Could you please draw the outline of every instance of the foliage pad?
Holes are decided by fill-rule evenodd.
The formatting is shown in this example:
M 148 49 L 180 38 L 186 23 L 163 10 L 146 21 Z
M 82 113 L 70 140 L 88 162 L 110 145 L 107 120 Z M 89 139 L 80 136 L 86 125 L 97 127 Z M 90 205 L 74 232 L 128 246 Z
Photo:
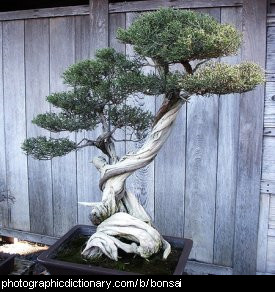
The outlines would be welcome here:
M 136 52 L 143 57 L 149 57 L 155 60 L 159 63 L 179 63 L 190 60 L 216 58 L 229 55 L 236 53 L 241 43 L 241 34 L 231 25 L 218 23 L 214 18 L 206 14 L 199 13 L 188 10 L 178 10 L 170 8 L 171 9 L 161 9 L 155 12 L 146 13 L 135 21 L 128 30 L 118 29 L 118 39 L 125 43 L 132 44 Z

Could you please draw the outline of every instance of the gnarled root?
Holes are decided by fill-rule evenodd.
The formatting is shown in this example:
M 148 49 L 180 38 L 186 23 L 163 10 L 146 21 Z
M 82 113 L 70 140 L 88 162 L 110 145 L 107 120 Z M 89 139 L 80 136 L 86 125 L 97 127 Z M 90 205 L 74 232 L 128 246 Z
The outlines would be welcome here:
M 126 213 L 118 212 L 107 219 L 97 227 L 97 232 L 90 237 L 85 248 L 82 253 L 83 256 L 90 259 L 99 257 L 103 254 L 116 261 L 118 260 L 118 247 L 128 253 L 135 253 L 144 258 L 148 258 L 152 255 L 158 252 L 163 248 L 164 249 L 163 258 L 166 258 L 170 252 L 170 245 L 162 237 L 157 230 L 146 223 Z M 131 241 L 134 243 L 128 244 L 123 242 L 123 238 Z

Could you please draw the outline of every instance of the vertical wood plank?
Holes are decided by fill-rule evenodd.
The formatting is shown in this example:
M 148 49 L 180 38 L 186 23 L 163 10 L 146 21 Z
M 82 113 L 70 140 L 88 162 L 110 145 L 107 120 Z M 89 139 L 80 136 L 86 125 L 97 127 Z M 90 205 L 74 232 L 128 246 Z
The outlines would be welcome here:
M 194 243 L 190 258 L 209 263 L 213 262 L 214 231 L 215 211 L 215 204 L 217 165 L 218 109 L 218 96 L 212 96 L 209 98 L 193 96 L 187 106 L 187 133 L 186 156 L 186 182 L 185 205 L 185 223 L 184 236 L 188 238 L 192 238 Z M 214 8 L 212 9 L 204 9 L 196 10 L 204 13 L 208 13 L 220 20 L 220 8 Z
M 45 136 L 50 136 L 48 131 L 32 124 L 32 119 L 39 113 L 43 113 L 49 111 L 50 107 L 45 98 L 49 93 L 49 19 L 25 20 L 25 50 L 26 94 L 27 135 L 28 137 Z M 30 215 L 30 228 L 31 232 L 50 235 L 53 235 L 53 217 L 52 192 L 51 161 L 40 161 L 28 156 L 29 191 Z
M 76 153 L 73 152 L 62 157 L 52 159 L 53 194 L 54 224 L 54 236 L 61 236 L 77 223 L 77 211 L 76 160 Z M 68 66 L 75 62 L 75 26 L 74 17 L 50 18 L 50 91 L 53 92 L 67 90 L 60 76 Z M 53 134 L 54 137 L 68 137 L 72 140 L 75 140 L 75 134 L 63 133 L 65 134 Z M 57 111 L 53 107 L 52 111 Z
M 124 53 L 126 52 L 126 46 L 117 40 L 116 35 L 117 29 L 121 27 L 121 28 L 125 28 L 126 24 L 126 17 L 125 13 L 117 13 L 113 14 L 109 14 L 109 46 L 115 49 L 117 52 Z M 119 142 L 115 144 L 116 150 L 118 156 L 121 157 L 126 153 L 126 143 L 124 142 Z M 123 130 L 118 129 L 115 134 L 115 139 L 120 140 L 125 139 L 125 131 Z
M 162 234 L 173 236 L 183 237 L 184 227 L 184 204 L 185 182 L 185 161 L 186 133 L 186 105 L 184 105 L 177 117 L 174 127 L 170 136 L 159 153 L 155 160 L 155 223 Z M 161 102 L 158 98 L 157 105 Z
M 228 95 L 222 95 L 219 99 L 219 123 L 218 146 L 217 184 L 216 201 L 215 233 L 214 244 L 214 263 L 219 265 L 228 266 L 232 266 L 233 247 L 234 237 L 234 223 L 236 190 L 237 170 L 238 148 L 239 111 L 240 95 L 238 94 L 232 94 Z M 229 23 L 235 27 L 240 31 L 242 30 L 242 9 L 238 7 L 233 8 L 221 8 L 221 23 Z M 222 58 L 222 62 L 233 64 L 239 63 L 241 58 L 240 55 Z
M 145 167 L 133 173 L 127 181 L 127 188 L 135 194 L 139 201 L 143 206 L 151 217 L 154 219 L 154 172 L 155 168 L 154 166 L 154 162 Z M 148 110 L 155 114 L 155 97 L 151 96 L 140 95 L 139 97 L 134 97 L 129 100 L 129 105 L 136 106 L 140 106 L 143 110 Z M 126 152 L 133 151 L 139 148 L 143 145 L 144 141 L 142 142 L 126 142 Z M 126 13 L 126 28 L 130 26 L 138 16 L 138 13 Z M 126 55 L 129 55 L 129 57 L 134 57 L 134 52 L 132 46 L 126 44 Z M 144 68 L 145 72 L 147 70 L 151 70 L 151 68 Z
M 109 12 L 108 14 L 109 9 L 109 5 L 108 0 L 90 0 L 90 31 L 91 35 L 90 39 L 91 43 L 90 50 L 91 57 L 93 57 L 97 49 L 108 47 L 109 35 L 108 37 L 109 29 Z
M 101 151 L 94 147 L 88 147 L 78 152 L 78 201 L 94 202 L 101 201 L 101 193 L 98 186 L 100 177 L 99 173 L 94 166 L 90 163 L 93 158 L 97 156 L 103 155 Z M 90 0 L 90 4 L 89 29 L 90 33 L 89 42 L 89 57 L 94 58 L 97 49 L 108 47 L 108 0 Z M 91 224 L 88 215 L 90 211 L 90 208 L 79 206 L 79 222 L 87 223 Z M 85 137 L 94 140 L 101 134 L 101 127 L 97 127 L 94 131 L 85 133 Z
M 97 200 L 96 194 L 98 193 L 97 186 L 91 179 L 93 176 L 93 167 L 91 163 L 89 163 L 91 160 L 90 149 L 85 148 L 77 152 L 77 185 L 78 201 L 92 201 Z M 75 25 L 76 33 L 75 31 L 76 51 L 76 62 L 90 57 L 90 20 L 89 16 L 79 16 L 75 18 Z M 78 205 L 78 224 L 90 224 L 89 215 L 90 209 L 82 205 Z M 79 141 L 88 135 L 85 130 L 84 132 L 77 133 L 77 140 Z
M 7 193 L 6 176 L 6 161 L 5 152 L 6 154 L 5 147 L 5 135 L 4 112 L 4 106 L 3 83 L 3 62 L 2 64 L 3 57 L 2 46 L 3 46 L 2 23 L 1 21 L 0 26 L 0 221 L 0 227 L 8 227 L 8 201 L 6 195 L 7 197 L 8 191 Z
M 261 194 L 260 199 L 260 205 L 259 226 L 258 238 L 257 255 L 257 272 L 258 272 L 266 273 L 267 253 L 268 231 L 269 213 L 270 199 L 270 195 L 268 194 Z
M 21 145 L 26 137 L 26 124 L 25 101 L 25 84 L 24 51 L 24 21 L 10 21 L 3 23 L 3 54 L 4 94 L 5 127 L 6 143 L 6 157 L 7 179 L 7 186 L 11 196 L 15 197 L 15 202 L 10 205 L 11 209 L 9 227 L 26 231 L 30 230 L 29 206 L 28 189 L 27 156 L 21 151 Z
M 237 185 L 235 230 L 234 253 L 234 274 L 256 274 L 256 269 L 257 247 L 259 208 L 261 165 L 263 130 L 264 89 L 262 85 L 253 91 L 243 94 L 240 103 L 240 116 L 239 151 Z M 242 54 L 243 60 L 250 60 L 260 64 L 263 68 L 265 65 L 266 31 L 266 14 L 267 4 L 265 0 L 244 0 L 243 7 L 244 43 Z

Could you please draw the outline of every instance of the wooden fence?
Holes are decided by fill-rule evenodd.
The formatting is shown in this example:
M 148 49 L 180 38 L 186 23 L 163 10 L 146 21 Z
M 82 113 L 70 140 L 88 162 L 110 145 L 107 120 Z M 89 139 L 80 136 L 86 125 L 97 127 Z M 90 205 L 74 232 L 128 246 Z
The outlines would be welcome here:
M 51 110 L 48 104 L 44 97 L 52 92 L 66 89 L 62 82 L 60 75 L 68 65 L 93 56 L 96 49 L 109 46 L 127 54 L 132 54 L 131 47 L 120 44 L 115 38 L 117 27 L 128 27 L 141 12 L 169 6 L 185 9 L 189 8 L 210 14 L 222 23 L 231 23 L 244 33 L 244 43 L 239 55 L 225 58 L 228 63 L 236 63 L 242 60 L 252 60 L 265 66 L 266 22 L 266 0 L 221 0 L 215 1 L 165 0 L 110 3 L 106 0 L 90 0 L 90 6 L 81 6 L 0 13 L 0 192 L 11 197 L 0 203 L 2 229 L 0 234 L 23 235 L 27 238 L 39 233 L 41 241 L 47 242 L 64 234 L 69 228 L 78 223 L 88 223 L 88 209 L 78 205 L 77 201 L 100 201 L 98 186 L 99 175 L 89 162 L 99 152 L 95 149 L 87 149 L 48 161 L 37 161 L 25 156 L 19 147 L 26 137 L 49 134 L 30 123 L 36 114 Z M 194 98 L 182 110 L 171 136 L 153 164 L 132 176 L 128 184 L 154 219 L 156 224 L 163 234 L 192 238 L 194 242 L 191 258 L 201 262 L 233 268 L 234 273 L 255 273 L 256 265 L 263 130 L 264 88 L 260 87 L 246 94 L 206 98 Z M 139 105 L 154 112 L 160 103 L 158 99 L 144 97 L 143 102 L 137 101 Z M 127 142 L 119 144 L 119 151 L 121 155 L 139 145 Z M 64 135 L 77 140 L 86 135 L 96 134 L 82 133 Z

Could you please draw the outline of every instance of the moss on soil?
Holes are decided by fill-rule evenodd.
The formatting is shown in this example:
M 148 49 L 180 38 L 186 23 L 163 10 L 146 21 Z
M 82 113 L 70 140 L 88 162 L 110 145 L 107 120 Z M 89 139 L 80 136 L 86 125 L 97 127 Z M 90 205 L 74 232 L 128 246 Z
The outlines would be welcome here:
M 81 251 L 84 247 L 89 237 L 83 236 L 79 236 L 74 238 L 67 244 L 63 246 L 59 249 L 55 258 L 63 261 L 96 266 L 130 272 L 148 275 L 171 275 L 174 271 L 177 264 L 182 251 L 181 249 L 177 249 L 172 247 L 172 251 L 167 260 L 162 260 L 162 252 L 154 255 L 147 260 L 133 254 L 128 254 L 120 250 L 119 253 L 119 261 L 114 261 L 105 256 L 95 260 L 88 260 L 84 259 L 81 255 Z

